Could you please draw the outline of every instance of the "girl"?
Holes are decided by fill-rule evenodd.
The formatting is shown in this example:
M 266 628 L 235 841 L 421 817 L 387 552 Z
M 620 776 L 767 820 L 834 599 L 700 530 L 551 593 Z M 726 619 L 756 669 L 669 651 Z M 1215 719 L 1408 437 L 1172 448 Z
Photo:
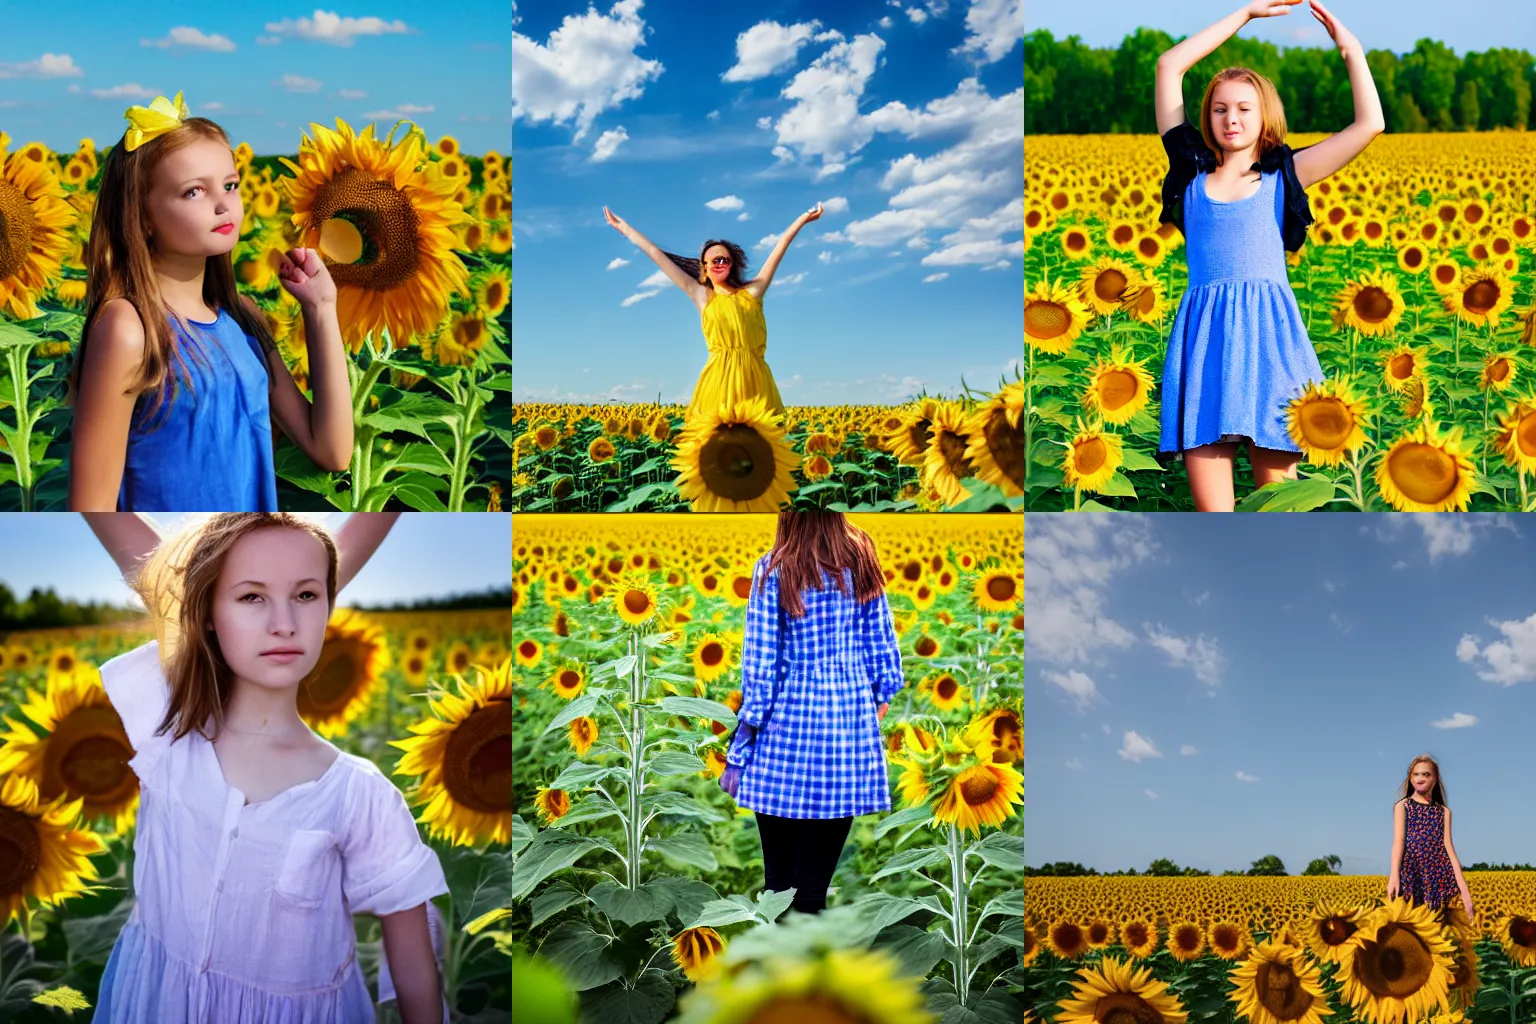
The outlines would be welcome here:
M 1394 837 L 1387 891 L 1389 900 L 1401 896 L 1416 904 L 1422 904 L 1436 910 L 1445 908 L 1458 890 L 1469 919 L 1475 914 L 1473 902 L 1452 842 L 1451 812 L 1445 801 L 1437 762 L 1427 755 L 1420 755 L 1411 763 L 1394 808 Z
M 271 1021 L 373 1023 L 376 1012 L 356 959 L 353 913 L 375 913 L 383 923 L 380 999 L 397 998 L 402 1021 L 413 1024 L 448 1020 L 434 961 L 430 897 L 448 891 L 437 854 L 424 844 L 402 794 L 372 761 L 339 750 L 308 729 L 296 709 L 299 686 L 318 661 L 337 592 L 359 571 L 393 524 L 394 514 L 353 514 L 333 540 L 322 528 L 291 514 L 219 514 L 161 544 L 145 524 L 128 512 L 87 515 L 87 520 L 156 620 L 158 639 L 103 664 L 100 677 L 133 747 L 141 798 L 133 861 L 134 908 L 105 965 L 94 1020 L 104 1022 L 257 1024 Z
M 885 588 L 885 578 L 871 538 L 834 511 L 779 512 L 775 547 L 756 562 L 748 603 L 741 660 L 743 697 L 721 784 L 741 805 L 755 811 L 764 857 L 765 888 L 772 891 L 795 890 L 791 908 L 815 915 L 825 906 L 828 888 L 854 816 L 891 809 L 884 748 L 879 727 L 893 695 L 906 685 Z
M 189 116 L 180 92 L 173 103 L 159 96 L 150 107 L 129 107 L 129 128 L 107 156 L 84 260 L 88 274 L 85 327 L 68 379 L 66 400 L 74 407 L 67 506 L 71 511 L 277 511 L 272 421 L 324 471 L 346 470 L 354 447 L 351 396 L 336 308 L 336 285 L 315 250 L 290 249 L 279 267 L 279 281 L 302 307 L 315 401 L 305 398 L 286 368 L 261 309 L 237 293 L 230 254 L 238 242 L 244 215 L 233 154 L 224 131 L 211 120 Z
M 822 204 L 801 215 L 778 240 L 761 272 L 752 280 L 743 280 L 748 261 L 741 247 L 725 240 L 706 241 L 697 260 L 663 251 L 604 206 L 605 219 L 612 226 L 655 261 L 665 275 L 687 293 L 699 311 L 710 355 L 697 381 L 686 415 L 687 420 L 701 413 L 711 414 L 742 399 L 763 395 L 769 412 L 783 415 L 784 405 L 764 356 L 767 342 L 762 300 L 786 251 L 801 228 L 822 215 Z
M 1284 252 L 1299 250 L 1311 219 L 1304 190 L 1349 164 L 1384 127 L 1382 110 L 1360 42 L 1315 0 L 1311 11 L 1329 32 L 1345 62 L 1353 92 L 1355 119 L 1347 128 L 1314 145 L 1293 152 L 1286 144 L 1283 108 L 1270 80 L 1252 70 L 1234 67 L 1218 72 L 1206 88 L 1197 127 L 1185 121 L 1182 80 L 1186 70 L 1221 44 L 1250 19 L 1283 15 L 1300 0 L 1253 0 L 1248 5 L 1169 49 L 1157 59 L 1155 119 L 1171 164 L 1163 185 L 1161 221 L 1177 224 L 1186 239 L 1189 280 L 1172 327 L 1163 373 L 1159 461 L 1166 464 L 1182 454 L 1197 511 L 1230 511 L 1234 508 L 1233 465 L 1236 444 L 1245 444 L 1257 486 L 1295 477 L 1300 451 L 1287 435 L 1286 403 L 1323 375 L 1287 277 Z

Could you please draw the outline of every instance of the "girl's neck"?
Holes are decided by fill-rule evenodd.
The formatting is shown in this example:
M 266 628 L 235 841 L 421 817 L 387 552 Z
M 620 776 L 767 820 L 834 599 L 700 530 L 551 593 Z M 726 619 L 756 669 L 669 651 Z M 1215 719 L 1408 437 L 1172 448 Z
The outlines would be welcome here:
M 237 678 L 223 714 L 223 725 L 239 735 L 289 739 L 309 732 L 309 727 L 298 713 L 296 701 L 298 686 L 275 689 L 245 682 Z
M 188 319 L 203 320 L 215 313 L 204 300 L 204 286 L 207 257 L 167 252 L 155 254 L 153 263 L 163 299 L 170 309 Z

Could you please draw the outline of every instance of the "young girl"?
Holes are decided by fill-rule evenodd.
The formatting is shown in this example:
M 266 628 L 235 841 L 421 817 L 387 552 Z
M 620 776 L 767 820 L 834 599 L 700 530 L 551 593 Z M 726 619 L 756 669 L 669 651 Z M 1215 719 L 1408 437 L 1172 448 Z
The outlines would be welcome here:
M 1394 806 L 1394 837 L 1387 891 L 1388 899 L 1401 896 L 1410 901 L 1437 910 L 1445 908 L 1458 890 L 1469 919 L 1476 913 L 1452 840 L 1451 809 L 1446 805 L 1437 762 L 1427 755 L 1419 755 L 1411 764 Z
M 1233 461 L 1237 442 L 1245 444 L 1258 486 L 1294 477 L 1301 453 L 1286 432 L 1286 404 L 1323 375 L 1288 280 L 1284 252 L 1301 248 L 1311 216 L 1303 190 L 1349 164 L 1384 127 L 1383 113 L 1360 42 L 1315 0 L 1311 11 L 1329 32 L 1345 62 L 1353 92 L 1355 121 L 1343 130 L 1314 145 L 1293 152 L 1285 143 L 1284 110 L 1270 80 L 1244 67 L 1218 71 L 1205 90 L 1197 126 L 1186 123 L 1182 82 L 1185 71 L 1254 18 L 1284 15 L 1300 0 L 1253 0 L 1248 5 L 1169 49 L 1157 60 L 1155 119 L 1171 164 L 1163 185 L 1161 221 L 1176 224 L 1185 235 L 1189 280 L 1172 327 L 1163 371 L 1159 460 L 1166 464 L 1182 454 L 1197 511 L 1230 511 L 1234 508 Z
M 149 108 L 135 106 L 126 111 L 129 127 L 107 157 L 84 260 L 88 274 L 85 327 L 67 382 L 67 399 L 74 407 L 67 507 L 73 511 L 277 511 L 272 421 L 324 471 L 346 470 L 354 447 L 351 396 L 336 308 L 336 286 L 315 250 L 289 249 L 279 269 L 279 281 L 303 309 L 314 402 L 305 397 L 286 368 L 261 310 L 237 292 L 230 254 L 238 242 L 244 217 L 233 153 L 223 129 L 208 119 L 190 116 L 179 92 L 173 102 L 159 96 Z
M 742 701 L 720 785 L 743 806 L 755 811 L 763 850 L 766 890 L 796 889 L 791 909 L 819 914 L 854 816 L 891 809 L 888 776 L 879 725 L 893 695 L 905 686 L 901 657 L 885 590 L 885 579 L 872 540 L 838 512 L 826 511 L 779 512 L 775 547 L 756 562 L 747 609 L 741 657 Z
M 134 908 L 105 965 L 94 1020 L 111 1024 L 261 1024 L 278 1021 L 372 1024 L 376 1011 L 356 959 L 353 913 L 376 914 L 384 925 L 379 996 L 396 999 L 406 1024 L 448 1020 L 435 965 L 429 899 L 448 890 L 438 857 L 422 840 L 402 794 L 372 761 L 336 749 L 309 729 L 297 712 L 297 689 L 318 662 L 335 596 L 366 562 L 392 524 L 394 514 L 353 514 L 333 540 L 322 528 L 291 514 L 219 514 L 163 543 L 132 513 L 89 514 L 88 521 L 156 619 L 158 639 L 103 664 L 100 677 L 132 744 L 141 797 L 133 860 Z
M 760 395 L 765 397 L 768 411 L 783 415 L 784 405 L 764 356 L 767 342 L 762 301 L 781 261 L 801 227 L 822 215 L 822 204 L 801 215 L 778 240 L 761 272 L 751 280 L 742 279 L 747 269 L 747 257 L 740 246 L 724 240 L 706 241 L 697 260 L 663 251 L 634 228 L 604 207 L 605 219 L 656 263 L 665 275 L 687 293 L 699 311 L 709 354 L 691 397 L 686 416 L 689 420 L 699 413 L 714 413 L 723 405 Z

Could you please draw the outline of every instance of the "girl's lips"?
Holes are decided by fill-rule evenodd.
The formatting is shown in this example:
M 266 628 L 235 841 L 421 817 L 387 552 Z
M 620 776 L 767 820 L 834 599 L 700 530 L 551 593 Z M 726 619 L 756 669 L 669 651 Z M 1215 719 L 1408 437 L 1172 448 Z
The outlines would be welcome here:
M 265 654 L 261 657 L 266 657 L 278 662 L 286 664 L 300 656 L 297 652 L 279 652 L 275 653 Z
M 234 230 L 234 226 L 231 224 L 225 224 L 213 229 L 215 231 L 222 234 L 227 234 Z

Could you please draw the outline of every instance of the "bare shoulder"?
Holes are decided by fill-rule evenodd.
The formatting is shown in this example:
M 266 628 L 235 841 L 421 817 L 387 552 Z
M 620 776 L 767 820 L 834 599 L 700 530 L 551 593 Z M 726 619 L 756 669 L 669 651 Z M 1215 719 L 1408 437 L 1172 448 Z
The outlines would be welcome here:
M 100 308 L 88 331 L 84 357 L 86 366 L 98 373 L 104 373 L 115 378 L 126 377 L 135 372 L 143 360 L 146 341 L 145 325 L 137 309 L 127 298 L 108 299 Z

